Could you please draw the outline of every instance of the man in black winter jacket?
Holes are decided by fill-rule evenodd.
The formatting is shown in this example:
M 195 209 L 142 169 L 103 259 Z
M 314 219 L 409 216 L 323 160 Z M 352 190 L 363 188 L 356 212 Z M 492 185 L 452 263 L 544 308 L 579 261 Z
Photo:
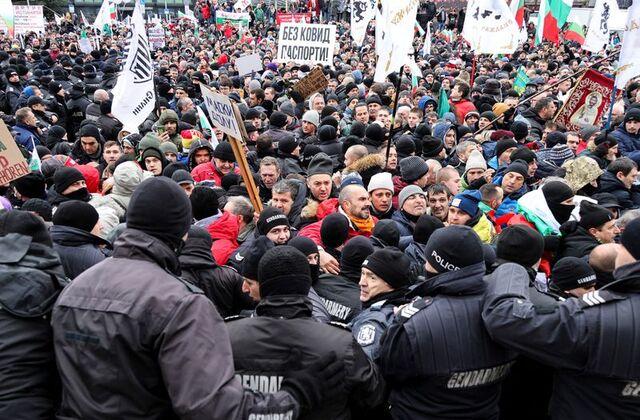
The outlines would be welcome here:
M 466 226 L 452 226 L 435 230 L 425 247 L 427 279 L 413 290 L 413 295 L 423 297 L 402 308 L 383 341 L 379 361 L 381 369 L 391 388 L 391 412 L 394 419 L 435 418 L 497 418 L 501 382 L 508 373 L 515 355 L 491 340 L 482 322 L 481 314 L 485 284 L 483 277 L 485 270 L 481 241 L 473 230 Z
M 35 215 L 22 211 L 11 211 L 0 214 L 0 384 L 0 419 L 48 420 L 53 418 L 59 401 L 59 382 L 53 352 L 52 333 L 50 323 L 51 311 L 59 293 L 68 282 L 59 259 L 52 247 L 51 239 L 43 222 Z
M 367 407 L 381 402 L 383 388 L 377 368 L 365 355 L 348 330 L 332 325 L 318 323 L 311 318 L 311 305 L 307 297 L 311 286 L 311 275 L 308 261 L 303 253 L 290 246 L 278 246 L 267 251 L 261 259 L 258 268 L 258 278 L 261 300 L 256 309 L 256 317 L 233 320 L 227 323 L 233 352 L 236 375 L 243 385 L 262 392 L 273 393 L 279 391 L 281 382 L 287 379 L 292 371 L 299 369 L 315 359 L 334 351 L 340 360 L 344 361 L 347 387 L 342 394 L 315 410 L 305 415 L 303 419 L 351 419 L 351 406 Z
M 485 326 L 494 340 L 536 360 L 556 368 L 550 411 L 552 419 L 637 418 L 640 411 L 640 353 L 633 350 L 640 346 L 640 335 L 635 314 L 640 310 L 640 220 L 636 219 L 629 224 L 623 233 L 615 263 L 614 282 L 596 291 L 585 294 L 579 299 L 569 299 L 560 303 L 552 311 L 538 311 L 529 298 L 528 275 L 523 268 L 514 264 L 504 264 L 496 270 L 488 283 L 482 314 Z

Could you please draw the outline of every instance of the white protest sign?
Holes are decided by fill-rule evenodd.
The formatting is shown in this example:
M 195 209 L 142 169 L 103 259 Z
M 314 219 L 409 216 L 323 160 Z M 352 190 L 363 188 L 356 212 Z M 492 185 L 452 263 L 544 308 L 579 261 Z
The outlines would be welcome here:
M 20 6 L 16 5 L 13 7 L 14 11 L 14 30 L 16 35 L 21 34 L 25 34 L 32 31 L 39 33 L 44 33 L 45 27 L 45 22 L 43 14 L 43 6 Z
M 332 65 L 336 39 L 336 25 L 331 25 L 288 23 L 282 23 L 280 27 L 278 43 L 278 52 L 277 57 L 278 61 L 285 62 L 292 61 L 299 64 L 321 64 Z
M 163 27 L 159 25 L 155 25 L 148 29 L 148 40 L 150 45 L 152 49 L 165 48 L 165 32 Z
M 200 82 L 201 93 L 212 124 L 219 129 L 228 135 L 237 139 L 243 138 L 239 127 L 229 98 L 223 95 L 215 93 L 210 89 Z
M 234 10 L 238 10 L 243 11 L 251 4 L 251 0 L 239 0 L 233 5 Z
M 247 74 L 251 74 L 253 72 L 259 72 L 263 70 L 262 62 L 258 53 L 244 56 L 242 56 L 236 59 L 235 62 L 236 67 L 240 76 L 243 76 Z

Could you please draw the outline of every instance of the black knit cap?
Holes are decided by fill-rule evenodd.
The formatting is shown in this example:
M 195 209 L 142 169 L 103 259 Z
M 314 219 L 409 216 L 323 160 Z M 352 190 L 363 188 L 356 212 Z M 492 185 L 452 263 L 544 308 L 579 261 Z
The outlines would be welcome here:
M 426 245 L 424 254 L 428 263 L 439 273 L 458 270 L 484 261 L 483 257 L 482 244 L 478 236 L 470 227 L 466 226 L 455 225 L 439 229 L 433 232 Z
M 46 181 L 44 176 L 39 173 L 30 173 L 13 181 L 13 185 L 20 195 L 30 198 L 37 198 L 46 199 Z
M 532 150 L 528 148 L 523 146 L 513 151 L 510 156 L 511 162 L 518 160 L 524 161 L 525 163 L 529 164 L 537 160 L 536 154 Z
M 548 203 L 553 203 L 558 204 L 574 196 L 573 190 L 566 184 L 560 181 L 551 181 L 542 186 L 542 191 L 545 198 Z
M 528 134 L 529 129 L 527 124 L 523 121 L 515 121 L 511 124 L 510 129 L 510 131 L 514 133 L 514 137 L 516 141 L 524 140 Z
M 579 209 L 580 219 L 579 224 L 586 229 L 597 228 L 614 219 L 613 215 L 609 210 L 604 207 L 584 199 L 580 204 L 580 211 Z
M 0 236 L 4 236 L 11 233 L 15 233 L 31 237 L 34 242 L 46 245 L 52 247 L 52 241 L 46 226 L 42 220 L 30 212 L 18 210 L 14 210 L 0 214 Z
M 502 139 L 497 141 L 496 143 L 495 152 L 495 156 L 499 157 L 507 150 L 518 146 L 518 144 L 514 139 L 510 138 L 505 138 L 507 139 Z
M 262 257 L 267 251 L 275 246 L 272 241 L 265 236 L 259 236 L 251 245 L 241 264 L 241 273 L 243 277 L 257 281 L 258 277 L 258 271 L 259 263 Z
M 214 151 L 213 157 L 220 159 L 224 161 L 232 162 L 236 162 L 236 160 L 231 144 L 227 142 L 220 142 L 216 147 Z
M 550 286 L 561 291 L 566 291 L 578 288 L 589 288 L 595 286 L 596 280 L 596 274 L 589 264 L 583 259 L 575 257 L 564 257 L 557 261 L 551 272 L 550 279 Z
M 77 200 L 72 200 L 61 203 L 58 207 L 52 219 L 54 225 L 71 227 L 89 232 L 94 228 L 99 219 L 99 214 L 93 206 L 85 202 Z
M 258 231 L 261 235 L 266 235 L 272 229 L 277 226 L 285 225 L 286 226 L 291 226 L 287 217 L 282 211 L 277 208 L 273 207 L 265 207 L 261 213 L 256 224 Z
M 276 111 L 271 114 L 269 121 L 271 125 L 278 128 L 282 128 L 286 126 L 287 122 L 287 115 L 282 112 L 278 111 Z
M 628 252 L 632 255 L 635 260 L 640 260 L 640 218 L 636 218 L 629 223 L 625 228 L 621 236 L 621 243 Z
M 567 135 L 559 131 L 553 131 L 549 133 L 548 132 L 546 139 L 546 144 L 547 148 L 551 148 L 557 144 L 566 144 L 567 142 Z
M 372 236 L 383 242 L 385 246 L 398 247 L 400 239 L 400 233 L 397 224 L 394 220 L 388 219 L 380 220 L 376 223 L 372 232 Z
M 367 268 L 383 280 L 394 289 L 398 289 L 409 285 L 410 281 L 410 276 L 409 271 L 411 263 L 409 258 L 402 252 L 395 248 L 385 248 L 376 251 L 365 259 L 362 264 L 362 268 Z
M 360 277 L 362 264 L 367 257 L 375 251 L 369 239 L 363 236 L 356 236 L 347 241 L 341 253 L 340 266 L 341 275 L 357 282 Z
M 506 228 L 502 231 L 498 238 L 496 249 L 496 256 L 501 259 L 519 264 L 526 267 L 531 267 L 542 257 L 544 250 L 544 240 L 541 234 L 536 230 L 530 227 L 522 225 L 514 225 Z
M 333 175 L 333 163 L 330 157 L 325 153 L 319 153 L 314 156 L 309 164 L 307 172 L 308 177 L 318 174 L 322 174 Z
M 311 285 L 311 276 L 309 264 L 305 255 L 297 249 L 287 245 L 283 245 L 268 250 L 260 260 L 258 268 L 258 280 L 260 287 L 260 295 L 264 298 L 276 295 L 302 295 L 306 296 L 309 292 Z
M 528 165 L 525 161 L 521 160 L 515 160 L 517 161 L 512 161 L 507 167 L 504 172 L 505 175 L 510 172 L 514 172 L 519 174 L 522 175 L 526 180 L 528 177 Z
M 81 172 L 77 169 L 70 167 L 59 167 L 55 172 L 53 178 L 53 187 L 55 191 L 61 194 L 70 186 L 76 182 L 79 181 L 85 180 Z
M 328 215 L 322 220 L 321 225 L 320 232 L 322 244 L 327 247 L 336 248 L 344 244 L 348 237 L 349 227 L 349 222 L 346 216 L 337 212 Z
M 318 253 L 318 246 L 310 238 L 298 235 L 292 239 L 286 244 L 293 247 L 302 252 L 305 256 L 309 256 L 315 253 Z
M 39 198 L 32 198 L 24 202 L 22 206 L 21 205 L 21 210 L 30 212 L 35 213 L 41 217 L 46 222 L 52 222 L 52 208 L 51 204 L 47 201 Z
M 414 241 L 422 244 L 426 244 L 431 236 L 436 230 L 444 227 L 443 222 L 439 219 L 433 216 L 426 214 L 419 217 L 414 228 L 413 237 Z
M 188 231 L 192 220 L 192 211 L 189 199 L 181 187 L 171 180 L 165 177 L 155 177 L 143 181 L 132 194 L 126 217 L 127 227 L 142 231 L 162 241 L 173 249 L 178 248 L 184 236 Z

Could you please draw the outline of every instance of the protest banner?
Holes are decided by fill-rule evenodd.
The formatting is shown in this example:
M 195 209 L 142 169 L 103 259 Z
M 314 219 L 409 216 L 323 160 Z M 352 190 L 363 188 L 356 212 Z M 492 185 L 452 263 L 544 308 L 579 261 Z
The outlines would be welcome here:
M 589 69 L 577 83 L 570 96 L 558 114 L 555 121 L 565 126 L 568 131 L 577 131 L 587 125 L 598 125 L 603 115 L 607 110 L 610 102 L 615 81 L 596 71 Z
M 244 76 L 253 72 L 259 72 L 263 70 L 262 62 L 259 53 L 239 57 L 235 60 L 235 64 L 237 69 L 240 76 Z
M 159 25 L 154 25 L 148 29 L 148 40 L 151 48 L 154 49 L 165 48 L 165 32 L 163 27 Z
M 312 17 L 312 13 L 276 13 L 276 25 L 280 25 L 283 23 L 311 23 Z
M 243 11 L 251 4 L 251 1 L 249 0 L 239 0 L 237 1 L 236 1 L 233 7 L 234 10 L 238 10 Z
M 472 50 L 477 54 L 512 54 L 518 46 L 519 30 L 517 23 L 505 0 L 470 0 L 467 5 L 467 9 L 462 34 L 465 39 L 469 42 Z
M 0 0 L 0 32 L 13 37 L 14 33 L 14 15 L 13 8 L 11 0 Z
M 304 24 L 283 23 L 280 27 L 278 43 L 278 52 L 277 57 L 278 61 L 285 62 L 292 61 L 299 64 L 321 64 L 332 65 L 336 39 L 336 25 Z
M 234 114 L 232 105 L 228 97 L 215 92 L 201 83 L 200 87 L 202 95 L 211 123 L 226 134 L 232 137 L 238 138 L 242 138 L 241 132 L 238 123 Z
M 43 5 L 35 6 L 19 6 L 17 5 L 13 7 L 14 11 L 14 31 L 16 35 L 23 34 L 30 32 L 44 33 L 45 27 L 45 22 L 43 12 Z
M 250 18 L 248 13 L 236 13 L 232 12 L 216 11 L 216 25 L 222 25 L 228 23 L 234 26 L 248 26 Z
M 29 166 L 26 159 L 23 156 L 4 122 L 0 120 L 0 185 L 3 185 L 30 173 Z
M 304 98 L 308 97 L 311 94 L 324 89 L 328 86 L 328 81 L 323 72 L 319 67 L 314 67 L 304 78 L 294 85 L 293 89 L 297 91 Z

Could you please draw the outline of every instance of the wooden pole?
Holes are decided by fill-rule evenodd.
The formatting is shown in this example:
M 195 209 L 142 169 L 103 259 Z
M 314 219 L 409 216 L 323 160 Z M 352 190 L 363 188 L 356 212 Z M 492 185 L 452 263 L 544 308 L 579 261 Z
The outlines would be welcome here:
M 256 184 L 246 158 L 241 140 L 234 137 L 228 136 L 231 145 L 243 179 L 255 212 L 260 213 L 263 208 Z M 239 111 L 235 103 L 231 102 L 234 114 L 245 143 L 248 137 L 244 124 Z

